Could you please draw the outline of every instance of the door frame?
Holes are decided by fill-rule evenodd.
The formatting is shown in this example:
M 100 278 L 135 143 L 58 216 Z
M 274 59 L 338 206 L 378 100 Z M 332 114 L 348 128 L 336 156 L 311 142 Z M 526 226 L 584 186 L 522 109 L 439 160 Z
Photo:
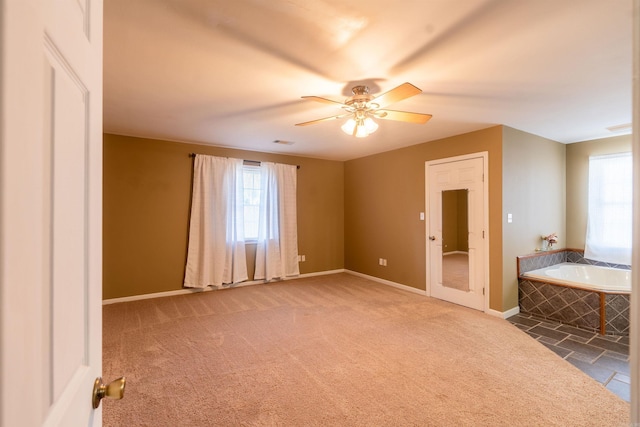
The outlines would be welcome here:
M 488 163 L 489 153 L 486 151 L 474 153 L 439 159 L 431 160 L 425 162 L 425 233 L 426 261 L 425 265 L 426 295 L 431 298 L 431 282 L 430 273 L 431 245 L 428 237 L 430 234 L 429 226 L 430 204 L 429 206 L 431 184 L 429 181 L 429 166 L 450 163 L 478 158 L 483 160 L 483 186 L 482 184 L 484 218 L 483 223 L 484 237 L 482 246 L 485 256 L 483 274 L 484 286 L 485 290 L 484 295 L 484 313 L 489 313 L 490 291 L 491 293 L 489 278 L 490 277 L 489 248 L 490 235 L 489 228 L 489 184 Z

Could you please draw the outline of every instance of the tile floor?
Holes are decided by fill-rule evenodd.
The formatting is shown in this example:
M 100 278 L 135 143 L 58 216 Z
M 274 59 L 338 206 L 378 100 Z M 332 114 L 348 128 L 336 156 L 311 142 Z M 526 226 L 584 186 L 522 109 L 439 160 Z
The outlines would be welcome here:
M 608 389 L 628 402 L 630 398 L 629 341 L 628 337 L 603 336 L 599 334 L 583 330 L 556 322 L 542 319 L 524 314 L 519 314 L 506 319 L 516 326 L 569 362 L 602 384 Z

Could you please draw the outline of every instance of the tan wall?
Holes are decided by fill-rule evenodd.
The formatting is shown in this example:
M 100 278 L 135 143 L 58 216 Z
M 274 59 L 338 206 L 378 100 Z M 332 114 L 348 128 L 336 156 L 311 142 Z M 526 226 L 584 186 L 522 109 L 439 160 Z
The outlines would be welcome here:
M 567 176 L 567 228 L 566 245 L 571 248 L 578 249 L 584 249 L 586 232 L 588 197 L 588 168 L 589 156 L 628 152 L 632 150 L 632 135 L 624 135 L 615 137 L 571 144 L 567 145 L 567 160 L 566 164 Z
M 505 311 L 518 306 L 518 288 L 516 266 L 516 257 L 530 253 L 541 247 L 541 236 L 557 232 L 559 236 L 558 247 L 566 247 L 566 179 L 565 175 L 566 145 L 505 126 L 503 130 L 503 178 L 502 195 L 503 213 L 502 217 L 503 237 L 503 278 L 504 296 L 503 307 Z M 507 216 L 512 213 L 513 223 L 507 223 Z
M 502 227 L 501 223 L 502 203 L 502 126 L 491 128 L 349 161 L 345 165 L 345 268 L 419 289 L 426 289 L 426 248 L 425 221 L 419 220 L 419 213 L 425 211 L 425 161 L 485 151 L 489 152 L 489 166 L 490 308 L 502 311 Z M 388 266 L 384 267 L 378 265 L 378 258 L 386 258 Z
M 162 141 L 104 134 L 103 299 L 106 299 L 182 289 L 186 257 L 188 220 L 191 187 L 192 159 L 187 155 L 192 152 L 197 153 L 300 165 L 298 173 L 298 207 L 299 253 L 306 255 L 306 262 L 300 264 L 301 273 L 320 272 L 344 268 L 344 162 L 339 162 L 212 147 L 208 146 Z M 252 255 L 256 248 L 248 244 L 249 274 L 254 270 Z

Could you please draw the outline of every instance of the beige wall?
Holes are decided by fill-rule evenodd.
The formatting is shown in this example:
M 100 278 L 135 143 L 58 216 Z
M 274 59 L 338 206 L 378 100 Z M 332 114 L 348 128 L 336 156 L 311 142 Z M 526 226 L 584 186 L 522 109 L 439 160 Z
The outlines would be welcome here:
M 320 272 L 344 268 L 344 162 L 339 162 L 212 147 L 208 146 L 162 141 L 104 134 L 103 295 L 105 299 L 182 289 L 186 257 L 188 220 L 191 187 L 192 159 L 187 155 L 192 152 L 197 153 L 300 165 L 298 173 L 298 207 L 299 253 L 306 255 L 306 262 L 300 264 L 301 273 Z M 248 244 L 249 274 L 254 270 L 252 255 L 256 249 Z
M 586 212 L 586 167 L 589 155 L 624 151 L 630 149 L 630 136 L 565 145 L 501 125 L 486 129 L 345 162 L 330 161 L 111 135 L 104 135 L 104 299 L 181 289 L 185 265 L 192 165 L 190 152 L 302 165 L 298 175 L 299 252 L 306 255 L 307 262 L 301 264 L 301 273 L 329 271 L 344 268 L 421 289 L 426 287 L 425 221 L 419 220 L 419 213 L 425 211 L 425 161 L 485 151 L 489 152 L 489 223 L 490 309 L 505 311 L 517 306 L 516 256 L 532 252 L 541 245 L 540 236 L 556 231 L 560 237 L 559 247 L 583 247 Z M 248 245 L 249 275 L 253 272 L 254 245 Z M 378 266 L 378 258 L 387 258 L 387 267 Z M 513 214 L 513 223 L 507 223 L 507 213 Z
M 425 221 L 419 220 L 419 213 L 425 211 L 425 161 L 485 151 L 489 153 L 489 217 L 490 252 L 489 256 L 490 274 L 490 308 L 502 311 L 502 227 L 501 223 L 502 201 L 502 126 L 491 128 L 349 161 L 345 165 L 345 268 L 419 289 L 426 289 L 426 248 Z M 387 267 L 378 266 L 378 258 L 387 258 Z
M 632 150 L 632 135 L 624 135 L 615 137 L 571 144 L 567 145 L 567 160 L 566 164 L 567 178 L 567 226 L 566 247 L 584 250 L 586 230 L 588 197 L 588 168 L 589 156 L 628 152 Z
M 518 305 L 518 289 L 516 265 L 516 257 L 530 253 L 541 247 L 541 236 L 557 232 L 559 236 L 558 247 L 565 247 L 566 237 L 566 186 L 565 181 L 566 145 L 505 126 L 503 130 L 503 156 L 502 160 L 503 174 L 502 198 L 503 208 L 502 222 L 503 232 L 503 283 L 504 291 L 503 310 L 508 310 Z M 513 223 L 507 223 L 507 216 L 512 213 Z

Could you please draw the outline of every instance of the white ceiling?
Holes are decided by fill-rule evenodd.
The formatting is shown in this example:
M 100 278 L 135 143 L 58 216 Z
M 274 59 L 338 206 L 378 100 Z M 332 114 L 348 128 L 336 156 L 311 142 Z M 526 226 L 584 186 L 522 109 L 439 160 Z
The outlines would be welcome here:
M 351 159 L 502 124 L 564 143 L 620 135 L 606 128 L 631 123 L 631 0 L 141 0 L 104 0 L 104 132 L 337 160 Z M 334 106 L 301 99 L 303 95 L 315 95 L 342 101 L 351 94 L 351 86 L 364 81 L 374 93 L 385 92 L 407 81 L 424 91 L 389 108 L 434 115 L 425 125 L 381 120 L 378 132 L 364 139 L 345 135 L 340 129 L 341 121 L 328 121 L 301 128 L 293 124 L 339 114 Z M 294 143 L 290 145 L 274 144 L 275 139 Z

